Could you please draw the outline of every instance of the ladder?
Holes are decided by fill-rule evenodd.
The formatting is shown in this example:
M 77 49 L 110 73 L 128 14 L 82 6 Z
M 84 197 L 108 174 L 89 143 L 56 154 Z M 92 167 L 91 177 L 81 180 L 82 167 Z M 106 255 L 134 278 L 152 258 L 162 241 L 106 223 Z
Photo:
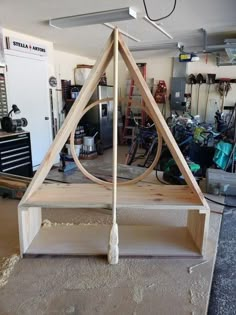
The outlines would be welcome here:
M 134 140 L 135 133 L 134 135 L 135 127 L 133 123 L 132 125 L 131 113 L 132 109 L 131 108 L 132 104 L 133 94 L 135 86 L 135 83 L 132 77 L 131 81 L 128 98 L 128 102 L 126 110 L 124 126 L 123 133 L 123 143 L 126 143 L 128 139 Z M 137 63 L 137 65 L 143 76 L 146 82 L 146 63 Z M 146 115 L 145 111 L 141 110 L 141 115 L 135 116 L 136 120 L 141 120 L 141 124 L 145 126 Z M 145 105 L 143 101 L 142 102 L 142 106 L 144 106 Z

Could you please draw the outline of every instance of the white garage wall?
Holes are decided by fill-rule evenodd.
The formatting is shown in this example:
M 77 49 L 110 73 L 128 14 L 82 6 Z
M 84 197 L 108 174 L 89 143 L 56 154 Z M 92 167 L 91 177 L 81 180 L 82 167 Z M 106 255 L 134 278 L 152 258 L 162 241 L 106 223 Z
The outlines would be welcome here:
M 53 42 L 47 41 L 42 39 L 6 29 L 3 29 L 3 34 L 5 37 L 9 36 L 27 41 L 32 41 L 32 42 L 41 44 L 46 46 L 48 51 L 48 68 L 49 76 L 53 75 L 57 77 L 57 79 L 61 79 L 70 80 L 74 83 L 74 69 L 76 65 L 81 63 L 88 64 L 94 64 L 94 60 L 79 55 L 72 54 L 54 49 Z
M 71 80 L 71 84 L 74 84 L 74 68 L 75 70 L 77 64 L 87 64 L 92 65 L 96 62 L 94 60 L 78 55 L 72 54 L 65 52 L 57 50 L 54 50 L 54 62 L 56 75 L 58 80 Z
M 55 50 L 54 51 L 53 55 L 54 57 L 55 75 L 57 79 L 58 83 L 57 90 L 56 88 L 55 95 L 57 107 L 55 110 L 57 119 L 58 119 L 58 124 L 60 127 L 64 119 L 64 114 L 61 113 L 62 107 L 63 109 L 64 104 L 62 104 L 61 81 L 62 80 L 71 80 L 71 85 L 75 84 L 74 77 L 74 68 L 75 70 L 77 64 L 87 64 L 92 65 L 96 62 L 95 61 L 91 59 L 77 55 L 61 51 Z
M 212 73 L 216 74 L 216 79 L 223 78 L 236 78 L 236 66 L 228 66 L 216 67 L 215 56 L 208 56 L 207 64 L 204 55 L 199 62 L 188 63 L 187 68 L 187 74 L 192 74 L 196 75 L 200 73 L 205 77 L 207 73 Z M 214 121 L 214 114 L 217 109 L 220 109 L 221 103 L 222 105 L 222 100 L 219 94 L 216 90 L 216 85 L 212 85 L 210 88 L 209 98 L 208 99 L 208 108 L 207 121 Z M 204 118 L 205 109 L 207 101 L 208 85 L 203 83 L 200 88 L 199 106 L 200 116 Z M 232 82 L 231 86 L 232 88 L 225 99 L 225 105 L 229 106 L 233 106 L 236 101 L 236 84 Z M 193 86 L 192 109 L 192 113 L 195 114 L 197 105 L 197 97 L 199 86 L 198 84 Z M 190 85 L 185 88 L 190 92 Z
M 169 95 L 170 83 L 172 74 L 173 62 L 172 57 L 165 57 L 162 56 L 158 57 L 151 57 L 140 59 L 135 59 L 136 63 L 147 63 L 147 79 L 152 79 L 154 77 L 155 83 L 160 80 L 165 80 L 167 85 L 168 93 Z M 119 94 L 122 98 L 126 96 L 126 85 L 127 81 L 130 77 L 129 72 L 120 56 L 119 59 L 119 85 L 120 89 Z M 107 69 L 106 74 L 107 72 L 108 83 L 112 85 L 113 79 L 113 62 L 112 60 Z M 123 110 L 124 112 L 124 105 Z
M 55 50 L 53 46 L 53 42 L 46 41 L 42 39 L 25 34 L 6 29 L 3 29 L 3 33 L 4 37 L 8 37 L 8 36 L 20 39 L 22 40 L 29 41 L 43 45 L 47 47 L 48 54 L 47 58 L 48 66 L 48 73 L 49 77 L 54 76 L 57 78 L 58 84 L 56 88 L 52 88 L 53 96 L 53 100 L 54 116 L 59 121 L 63 120 L 60 114 L 62 107 L 61 86 L 60 81 L 61 79 L 70 80 L 74 85 L 74 70 L 77 64 L 94 64 L 94 60 L 78 55 L 72 54 L 66 52 Z M 5 49 L 6 48 L 6 44 L 4 40 Z M 50 89 L 51 87 L 48 85 Z
M 168 89 L 167 96 L 170 92 L 170 87 L 173 68 L 173 60 L 171 57 L 159 56 L 151 57 L 140 59 L 136 59 L 136 62 L 147 62 L 147 78 L 154 78 L 155 80 L 165 80 Z M 199 62 L 188 63 L 186 76 L 192 73 L 196 75 L 201 72 L 204 76 L 208 73 L 215 73 L 217 78 L 236 78 L 236 66 L 229 66 L 217 67 L 214 56 L 209 55 L 206 64 L 206 57 L 202 56 Z M 222 101 L 219 94 L 216 90 L 216 84 L 215 86 L 211 86 L 208 101 L 208 109 L 207 120 L 214 122 L 214 114 L 216 110 L 220 108 Z M 119 77 L 120 95 L 125 97 L 126 91 L 126 81 L 129 77 L 128 71 L 120 57 L 119 64 Z M 200 86 L 199 111 L 202 118 L 204 118 L 206 103 L 207 101 L 208 85 L 204 84 Z M 231 84 L 232 89 L 229 91 L 224 104 L 231 106 L 236 102 L 236 84 Z M 198 90 L 199 86 L 194 84 L 192 94 L 192 114 L 196 114 L 197 100 Z M 107 69 L 107 75 L 109 84 L 112 84 L 112 62 Z M 190 86 L 186 85 L 186 92 L 190 92 Z
M 5 29 L 3 29 L 4 36 L 11 36 L 17 38 L 42 44 L 46 46 L 48 50 L 48 70 L 49 76 L 53 75 L 57 77 L 59 85 L 53 89 L 53 97 L 55 114 L 56 118 L 62 107 L 61 100 L 60 83 L 60 79 L 71 80 L 72 84 L 74 83 L 74 69 L 77 64 L 93 64 L 97 61 L 82 56 L 60 51 L 54 49 L 52 42 L 47 41 L 20 33 Z M 168 88 L 168 95 L 170 90 L 170 85 L 172 74 L 173 60 L 170 56 L 161 56 L 151 57 L 140 59 L 136 58 L 136 62 L 147 62 L 147 78 L 153 78 L 156 80 L 165 80 Z M 216 77 L 219 78 L 225 77 L 236 78 L 236 66 L 232 66 L 216 67 L 214 56 L 209 56 L 207 64 L 204 57 L 201 58 L 200 62 L 192 63 L 188 63 L 187 68 L 187 75 L 191 73 L 195 74 L 202 73 L 203 75 L 207 73 L 216 73 Z M 221 103 L 221 98 L 212 85 L 210 92 L 208 103 L 209 110 L 208 117 L 209 119 L 213 117 L 215 110 L 219 108 Z M 129 73 L 120 56 L 119 65 L 119 76 L 120 96 L 125 96 L 126 92 L 126 81 L 129 77 Z M 200 113 L 202 117 L 204 114 L 204 109 L 206 105 L 208 86 L 204 84 L 200 89 Z M 231 84 L 232 88 L 225 101 L 225 105 L 233 105 L 236 100 L 236 84 Z M 192 105 L 192 113 L 195 114 L 196 112 L 198 85 L 193 86 Z M 113 66 L 111 62 L 106 71 L 108 80 L 108 84 L 113 84 Z M 186 86 L 186 91 L 190 91 L 190 86 Z
M 149 79 L 153 78 L 156 80 L 165 80 L 168 89 L 169 91 L 171 77 L 172 75 L 173 61 L 171 57 L 148 57 L 150 58 L 136 59 L 136 63 L 147 63 L 147 79 Z M 121 89 L 121 95 L 125 96 L 126 86 L 126 80 L 129 79 L 129 73 L 122 59 L 120 57 L 119 60 L 119 85 Z M 113 68 L 112 61 L 107 69 L 107 73 L 108 81 L 111 85 L 112 83 L 112 74 Z
M 3 28 L 3 33 L 4 37 L 11 37 L 22 40 L 29 41 L 43 45 L 47 47 L 48 55 L 48 70 L 49 76 L 54 74 L 54 64 L 53 47 L 53 43 L 36 37 L 31 36 L 21 33 L 6 29 Z M 4 39 L 4 46 L 6 49 L 6 43 Z

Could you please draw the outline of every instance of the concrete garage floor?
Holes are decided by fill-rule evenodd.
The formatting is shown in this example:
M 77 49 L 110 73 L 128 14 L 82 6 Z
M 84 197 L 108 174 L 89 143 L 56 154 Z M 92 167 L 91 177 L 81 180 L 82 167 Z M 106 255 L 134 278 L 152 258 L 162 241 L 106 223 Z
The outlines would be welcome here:
M 135 258 L 121 258 L 117 266 L 108 266 L 106 258 L 86 257 L 28 257 L 20 260 L 16 265 L 6 285 L 0 289 L 0 315 L 31 314 L 90 314 L 156 314 L 164 315 L 185 314 L 206 314 L 216 250 L 221 216 L 212 212 L 210 223 L 210 232 L 208 244 L 207 262 L 192 269 L 192 273 L 188 272 L 190 267 L 202 262 L 202 259 L 181 259 Z M 1 200 L 0 209 L 0 238 L 1 242 L 0 257 L 16 253 L 18 249 L 17 218 L 17 202 L 12 200 Z M 88 216 L 87 211 L 56 209 L 43 212 L 43 217 L 55 222 L 94 222 L 105 223 L 110 222 L 111 216 L 106 212 L 94 211 Z M 152 218 L 152 214 L 148 217 L 143 217 L 147 222 Z M 117 220 L 121 220 L 122 215 Z
M 149 258 L 120 258 L 119 264 L 114 266 L 108 265 L 106 257 L 102 258 L 94 257 L 76 257 L 50 256 L 26 257 L 17 263 L 6 285 L 0 288 L 0 315 L 30 315 L 71 314 L 75 315 L 86 314 L 90 315 L 95 314 L 121 314 L 142 315 L 146 313 L 150 315 L 169 315 L 184 314 L 201 315 L 206 314 L 207 310 L 221 219 L 221 215 L 217 213 L 211 213 L 206 259 L 171 259 Z M 0 257 L 6 257 L 19 252 L 18 230 L 17 223 L 17 200 L 0 199 Z M 111 222 L 111 214 L 109 210 L 63 209 L 43 210 L 43 219 L 48 219 L 52 222 L 62 223 L 71 222 L 75 224 L 86 223 L 97 223 L 102 224 Z M 118 222 L 128 224 L 132 222 L 145 224 L 156 223 L 154 213 L 150 212 L 144 214 L 142 208 L 134 217 L 124 210 L 118 212 Z M 50 173 L 50 178 L 62 179 L 66 181 L 81 177 L 77 171 L 68 176 L 55 170 Z M 162 220 L 171 219 L 176 221 L 176 216 L 180 225 L 186 219 L 185 214 L 180 216 L 178 211 L 171 216 L 166 212 L 161 213 Z M 222 211 L 221 207 L 214 205 L 211 210 L 218 212 Z
M 210 301 L 209 306 L 208 315 L 220 315 L 224 314 L 231 315 L 236 315 L 236 276 L 235 272 L 236 268 L 236 236 L 235 232 L 236 220 L 236 214 L 235 210 L 236 202 L 236 191 L 232 187 L 226 191 L 227 195 L 225 201 L 227 205 L 232 205 L 235 207 L 233 208 L 229 206 L 224 208 L 219 238 L 217 255 L 213 278 Z

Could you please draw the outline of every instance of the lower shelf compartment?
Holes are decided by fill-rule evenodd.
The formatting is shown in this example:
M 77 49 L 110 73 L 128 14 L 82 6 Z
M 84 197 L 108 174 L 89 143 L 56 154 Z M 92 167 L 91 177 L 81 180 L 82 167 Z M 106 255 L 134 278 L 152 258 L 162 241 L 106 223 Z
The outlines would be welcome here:
M 187 227 L 177 227 L 146 225 L 119 225 L 119 252 L 120 256 L 148 256 L 171 257 L 201 257 L 200 253 L 191 237 Z M 111 225 L 82 225 L 44 227 L 40 229 L 27 250 L 24 254 L 45 255 L 107 255 L 108 249 L 109 236 Z

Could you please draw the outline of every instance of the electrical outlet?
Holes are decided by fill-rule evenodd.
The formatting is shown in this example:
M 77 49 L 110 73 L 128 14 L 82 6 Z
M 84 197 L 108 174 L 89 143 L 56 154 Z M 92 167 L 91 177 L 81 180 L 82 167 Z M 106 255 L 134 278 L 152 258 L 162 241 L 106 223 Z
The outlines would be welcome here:
M 210 105 L 211 109 L 213 107 L 215 110 L 215 112 L 218 108 L 219 110 L 219 100 L 217 99 L 213 99 L 213 98 L 209 100 Z

